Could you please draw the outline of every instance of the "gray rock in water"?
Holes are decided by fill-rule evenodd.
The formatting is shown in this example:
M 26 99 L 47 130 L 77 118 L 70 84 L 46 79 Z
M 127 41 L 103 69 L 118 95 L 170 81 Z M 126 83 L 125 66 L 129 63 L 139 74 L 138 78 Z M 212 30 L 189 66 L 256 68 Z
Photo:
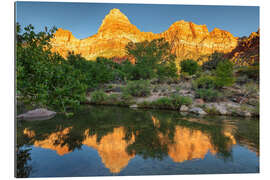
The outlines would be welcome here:
M 180 109 L 180 112 L 188 112 L 189 108 L 185 105 L 182 105 Z
M 131 108 L 138 108 L 138 105 L 137 104 L 133 104 L 133 105 L 128 106 Z
M 21 120 L 30 120 L 28 121 L 35 120 L 47 120 L 53 118 L 56 114 L 56 112 L 48 110 L 43 108 L 39 108 L 39 109 L 32 110 L 27 112 L 23 114 L 18 115 L 17 118 Z
M 220 114 L 223 115 L 227 115 L 228 113 L 228 112 L 225 106 L 224 106 L 217 104 L 216 103 L 215 107 Z
M 199 115 L 206 115 L 207 113 L 202 109 L 198 107 L 194 107 L 192 108 L 188 111 Z
M 207 106 L 205 107 L 212 108 L 216 109 L 217 112 L 222 115 L 225 115 L 229 114 L 227 108 L 226 109 L 226 104 L 219 103 L 221 104 L 215 103 L 210 103 L 205 105 Z
M 225 103 L 228 108 L 235 108 L 233 109 L 237 108 L 240 108 L 240 104 L 233 102 L 227 102 Z
M 246 111 L 239 111 L 235 113 L 238 115 L 244 117 L 251 117 L 252 115 L 250 112 Z

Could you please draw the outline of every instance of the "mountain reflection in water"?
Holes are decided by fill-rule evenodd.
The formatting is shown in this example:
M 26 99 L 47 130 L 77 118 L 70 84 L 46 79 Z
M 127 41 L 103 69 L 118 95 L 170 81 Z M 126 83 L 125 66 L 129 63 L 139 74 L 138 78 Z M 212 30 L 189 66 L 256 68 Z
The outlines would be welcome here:
M 55 151 L 60 157 L 73 152 L 76 149 L 80 150 L 83 145 L 95 149 L 100 157 L 103 164 L 111 173 L 116 174 L 120 173 L 129 163 L 137 155 L 147 159 L 157 159 L 161 161 L 166 157 L 170 157 L 174 163 L 183 163 L 191 160 L 202 159 L 209 153 L 214 156 L 227 160 L 232 158 L 232 147 L 238 144 L 245 147 L 259 155 L 258 119 L 233 119 L 217 117 L 209 117 L 199 119 L 195 117 L 183 117 L 177 113 L 172 112 L 132 110 L 124 108 L 108 107 L 85 107 L 76 115 L 73 118 L 69 119 L 59 115 L 53 120 L 49 120 L 40 122 L 24 122 L 18 129 L 17 135 L 19 148 L 32 147 L 38 147 Z

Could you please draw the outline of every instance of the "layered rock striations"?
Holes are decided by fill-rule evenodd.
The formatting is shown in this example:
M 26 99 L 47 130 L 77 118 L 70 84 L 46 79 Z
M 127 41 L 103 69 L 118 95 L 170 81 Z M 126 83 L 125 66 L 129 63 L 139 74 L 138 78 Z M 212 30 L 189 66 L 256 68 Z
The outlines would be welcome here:
M 229 53 L 226 54 L 226 57 L 233 60 L 234 63 L 242 65 L 250 65 L 255 63 L 259 63 L 259 46 L 260 34 L 259 30 L 256 32 L 252 32 L 249 37 L 239 39 L 238 45 Z
M 69 30 L 58 29 L 54 37 L 51 41 L 52 47 L 52 51 L 59 53 L 66 58 L 68 51 L 72 51 L 76 54 L 80 54 L 88 60 L 95 60 L 95 58 L 99 56 L 109 57 L 122 57 L 126 55 L 125 47 L 128 42 L 141 42 L 146 40 L 150 41 L 154 39 L 165 38 L 172 46 L 172 51 L 177 55 L 177 61 L 188 58 L 198 59 L 204 55 L 208 55 L 216 51 L 227 53 L 232 51 L 237 46 L 238 38 L 235 37 L 229 32 L 216 28 L 212 31 L 210 33 L 205 25 L 197 25 L 191 22 L 186 22 L 182 20 L 176 22 L 169 27 L 169 29 L 164 32 L 157 34 L 150 32 L 142 32 L 134 25 L 133 25 L 125 15 L 117 9 L 112 9 L 108 15 L 104 19 L 97 33 L 97 34 L 81 40 L 75 38 Z

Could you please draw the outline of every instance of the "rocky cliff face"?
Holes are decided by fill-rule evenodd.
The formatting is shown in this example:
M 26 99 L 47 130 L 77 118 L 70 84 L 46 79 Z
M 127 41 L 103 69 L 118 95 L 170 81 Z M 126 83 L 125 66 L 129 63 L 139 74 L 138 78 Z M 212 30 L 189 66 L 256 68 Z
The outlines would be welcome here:
M 260 35 L 259 30 L 256 32 L 252 32 L 249 37 L 239 39 L 238 44 L 231 52 L 226 54 L 225 56 L 228 58 L 233 60 L 233 62 L 242 65 L 250 65 L 255 63 L 259 63 L 259 43 Z
M 172 50 L 176 55 L 178 61 L 188 58 L 198 59 L 201 56 L 210 54 L 216 51 L 227 53 L 232 51 L 237 46 L 238 38 L 235 37 L 229 32 L 215 28 L 212 32 L 209 32 L 206 25 L 197 25 L 191 22 L 178 21 L 171 25 L 167 31 L 159 34 L 155 34 L 151 32 L 141 32 L 136 26 L 132 25 L 127 17 L 117 9 L 112 9 L 104 19 L 97 33 L 97 34 L 81 40 L 75 38 L 69 30 L 58 29 L 54 37 L 51 41 L 52 47 L 53 45 L 52 51 L 59 53 L 66 58 L 68 51 L 74 51 L 74 53 L 79 53 L 88 60 L 95 60 L 95 58 L 99 56 L 109 57 L 122 57 L 126 55 L 125 48 L 128 42 L 140 42 L 146 40 L 151 40 L 159 38 L 165 38 L 173 46 Z

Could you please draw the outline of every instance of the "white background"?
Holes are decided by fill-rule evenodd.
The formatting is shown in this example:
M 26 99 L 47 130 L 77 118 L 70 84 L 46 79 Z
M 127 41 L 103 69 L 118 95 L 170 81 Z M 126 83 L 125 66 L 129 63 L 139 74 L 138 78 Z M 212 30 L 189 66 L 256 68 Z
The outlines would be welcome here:
M 270 151 L 269 145 L 270 121 L 270 111 L 269 106 L 270 98 L 270 56 L 270 41 L 269 37 L 270 31 L 269 27 L 270 17 L 270 8 L 268 0 L 197 0 L 180 0 L 176 1 L 170 0 L 103 0 L 96 1 L 86 0 L 81 0 L 78 2 L 106 2 L 129 3 L 168 4 L 185 4 L 208 5 L 237 5 L 260 6 L 260 68 L 261 73 L 260 86 L 260 105 L 261 109 L 260 126 L 260 169 L 261 173 L 257 174 L 239 174 L 217 175 L 192 175 L 170 176 L 135 176 L 113 177 L 95 177 L 75 178 L 56 178 L 59 179 L 118 179 L 155 179 L 160 180 L 165 178 L 176 179 L 205 179 L 209 180 L 224 179 L 246 179 L 270 179 L 269 157 Z M 1 0 L 1 5 L 0 38 L 1 51 L 0 58 L 0 70 L 1 96 L 0 100 L 1 104 L 0 111 L 0 124 L 1 130 L 0 153 L 0 179 L 14 179 L 14 71 L 14 0 Z M 76 1 L 65 0 L 65 2 L 74 2 Z M 47 178 L 38 178 L 41 179 L 49 179 Z M 64 0 L 56 0 L 58 2 Z

